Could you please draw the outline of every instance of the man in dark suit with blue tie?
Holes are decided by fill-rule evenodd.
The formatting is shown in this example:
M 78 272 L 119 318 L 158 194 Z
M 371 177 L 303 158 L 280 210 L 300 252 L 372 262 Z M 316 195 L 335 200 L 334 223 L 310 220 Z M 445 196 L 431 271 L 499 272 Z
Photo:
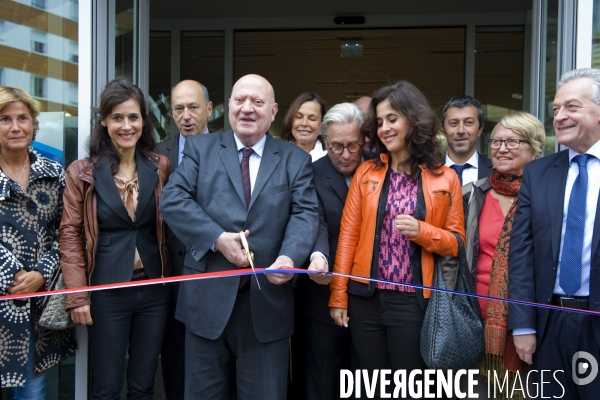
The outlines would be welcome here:
M 172 116 L 179 131 L 177 135 L 156 145 L 157 152 L 164 155 L 170 160 L 171 174 L 181 162 L 186 138 L 200 134 L 210 133 L 207 123 L 212 113 L 212 102 L 210 101 L 207 88 L 199 82 L 191 80 L 183 80 L 172 89 L 171 94 Z M 161 364 L 164 387 L 167 400 L 178 400 L 183 399 L 184 384 L 185 336 L 185 326 L 174 317 L 179 289 L 179 283 L 172 283 L 171 288 L 171 298 L 167 323 L 161 353 Z M 183 267 L 184 253 L 184 246 L 167 225 L 166 230 L 166 238 L 171 268 L 171 276 L 181 275 Z
M 302 266 L 308 257 L 316 237 L 319 223 L 317 198 L 312 181 L 311 157 L 294 145 L 273 138 L 268 131 L 277 111 L 273 89 L 267 80 L 257 75 L 246 75 L 235 83 L 229 102 L 229 120 L 233 130 L 217 135 L 198 135 L 187 139 L 182 162 L 172 175 L 162 194 L 160 209 L 167 223 L 176 235 L 186 246 L 183 274 L 224 271 L 248 267 L 250 261 L 242 249 L 240 231 L 246 236 L 256 267 L 268 267 L 274 271 L 264 275 L 181 282 L 176 315 L 186 326 L 186 358 L 185 399 L 230 399 L 238 395 L 245 399 L 282 399 L 286 398 L 289 337 L 293 332 L 293 287 L 287 283 L 294 275 L 274 272 L 283 267 Z
M 525 167 L 510 241 L 509 264 L 509 298 L 584 310 L 600 311 L 600 211 L 599 204 L 600 180 L 600 69 L 581 69 L 565 73 L 559 82 L 553 105 L 555 132 L 559 143 L 568 149 L 532 162 Z M 538 371 L 538 382 L 544 396 L 571 399 L 600 399 L 600 378 L 586 380 L 598 373 L 598 361 L 600 357 L 600 317 L 587 314 L 529 306 L 509 304 L 509 325 L 519 357 Z M 542 370 L 551 370 L 544 375 Z

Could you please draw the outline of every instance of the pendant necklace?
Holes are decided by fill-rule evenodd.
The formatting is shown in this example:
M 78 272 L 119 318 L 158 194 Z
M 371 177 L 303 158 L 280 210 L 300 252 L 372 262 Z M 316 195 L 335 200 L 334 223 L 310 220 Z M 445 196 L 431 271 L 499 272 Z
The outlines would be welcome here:
M 15 182 L 21 186 L 20 181 L 23 175 L 25 167 L 26 167 L 27 161 L 29 157 L 28 156 L 26 157 L 20 174 L 19 177 Z M 6 167 L 14 179 L 17 176 L 14 173 L 4 160 L 2 156 L 0 156 L 0 159 Z

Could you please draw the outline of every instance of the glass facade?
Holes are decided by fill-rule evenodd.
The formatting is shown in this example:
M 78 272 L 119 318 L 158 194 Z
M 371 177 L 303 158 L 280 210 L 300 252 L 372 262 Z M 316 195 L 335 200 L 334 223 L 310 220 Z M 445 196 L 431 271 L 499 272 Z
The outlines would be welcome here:
M 50 0 L 40 1 L 17 0 L 3 2 L 0 12 L 0 85 L 16 86 L 31 94 L 38 102 L 41 113 L 39 118 L 40 130 L 33 146 L 44 155 L 65 165 L 77 158 L 78 70 L 78 2 L 71 0 Z
M 149 72 L 150 78 L 148 96 L 148 101 L 150 109 L 150 114 L 153 124 L 155 137 L 158 142 L 168 139 L 171 135 L 171 123 L 172 119 L 171 114 L 170 98 L 171 84 L 171 59 L 170 55 L 171 39 L 170 32 L 150 32 Z
M 475 45 L 475 88 L 474 97 L 478 99 L 482 105 L 485 117 L 484 128 L 478 144 L 478 150 L 486 157 L 490 157 L 488 141 L 492 130 L 506 112 L 523 110 L 523 73 L 524 51 L 524 26 L 512 26 L 510 27 L 481 27 L 476 30 Z
M 544 155 L 552 154 L 556 152 L 556 143 L 554 129 L 552 124 L 553 120 L 552 105 L 556 91 L 556 85 L 558 78 L 558 43 L 559 31 L 558 26 L 559 0 L 549 0 L 546 2 L 542 2 L 542 12 L 543 16 L 542 21 L 540 68 L 540 91 L 539 95 L 540 103 L 540 114 L 537 116 L 544 125 L 546 132 L 546 141 L 544 151 Z
M 391 82 L 404 79 L 413 83 L 426 95 L 432 106 L 440 116 L 443 107 L 450 97 L 464 92 L 465 62 L 465 27 L 450 28 L 421 28 L 329 30 L 235 32 L 234 81 L 249 73 L 257 73 L 267 78 L 274 88 L 279 109 L 271 128 L 271 133 L 279 137 L 283 119 L 290 105 L 297 96 L 306 91 L 318 93 L 330 107 L 341 102 L 353 101 L 362 96 L 371 96 L 375 90 Z M 343 53 L 343 48 L 349 38 L 354 41 L 359 40 L 363 50 L 359 55 Z

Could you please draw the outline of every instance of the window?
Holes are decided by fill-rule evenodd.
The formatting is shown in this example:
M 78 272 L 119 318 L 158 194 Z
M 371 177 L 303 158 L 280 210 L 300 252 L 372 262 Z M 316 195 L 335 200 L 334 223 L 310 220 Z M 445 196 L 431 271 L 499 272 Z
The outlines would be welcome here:
M 32 80 L 32 93 L 34 97 L 38 97 L 45 98 L 47 90 L 46 89 L 47 86 L 46 77 L 36 76 L 34 76 Z
M 32 49 L 34 52 L 41 53 L 46 53 L 46 44 L 41 42 L 36 41 L 32 41 Z
M 32 30 L 31 34 L 32 46 L 32 51 L 37 53 L 41 53 L 43 54 L 47 53 L 47 34 L 48 33 L 36 30 Z
M 32 7 L 38 8 L 39 9 L 43 9 L 45 10 L 47 5 L 46 4 L 46 0 L 32 0 Z
M 78 21 L 79 11 L 79 7 L 78 0 L 74 0 L 71 2 L 70 9 L 70 19 L 75 20 L 73 21 Z

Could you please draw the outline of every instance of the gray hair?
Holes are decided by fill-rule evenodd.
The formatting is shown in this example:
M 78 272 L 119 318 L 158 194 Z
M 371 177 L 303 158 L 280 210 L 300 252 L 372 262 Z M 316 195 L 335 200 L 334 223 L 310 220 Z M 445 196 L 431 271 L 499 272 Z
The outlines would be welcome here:
M 596 104 L 600 104 L 600 70 L 591 68 L 581 68 L 564 73 L 559 81 L 557 85 L 557 91 L 565 84 L 568 82 L 576 79 L 585 78 L 592 80 L 592 84 L 590 85 L 589 94 L 590 99 Z
M 346 123 L 350 124 L 358 121 L 360 128 L 365 120 L 365 116 L 358 106 L 353 103 L 345 102 L 336 105 L 329 109 L 323 118 L 322 123 L 320 126 L 319 133 L 322 137 L 327 137 L 329 125 L 333 123 Z
M 199 82 L 195 80 L 189 80 L 194 82 L 197 84 L 201 87 L 206 104 L 207 106 L 210 101 L 209 94 L 207 89 L 204 85 Z M 171 99 L 173 91 L 177 85 L 176 85 L 171 88 Z

